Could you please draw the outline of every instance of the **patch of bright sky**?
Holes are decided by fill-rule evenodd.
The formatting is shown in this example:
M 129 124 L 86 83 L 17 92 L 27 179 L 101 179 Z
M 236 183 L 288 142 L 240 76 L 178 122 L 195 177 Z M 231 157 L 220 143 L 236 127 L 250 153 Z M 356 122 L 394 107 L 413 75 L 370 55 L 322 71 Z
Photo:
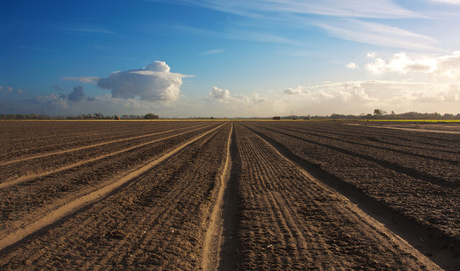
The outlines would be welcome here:
M 380 80 L 404 82 L 411 81 L 430 83 L 434 79 L 424 74 L 400 74 L 394 73 L 372 74 L 363 67 L 375 59 L 367 57 L 367 53 L 376 52 L 376 57 L 388 61 L 396 54 L 403 51 L 413 59 L 449 55 L 460 49 L 460 30 L 457 26 L 460 21 L 460 1 L 408 0 L 401 1 L 379 0 L 365 2 L 356 0 L 292 1 L 269 0 L 263 1 L 224 0 L 120 1 L 85 1 L 8 1 L 0 4 L 0 34 L 4 42 L 0 46 L 0 98 L 7 105 L 10 111 L 26 113 L 31 107 L 20 101 L 26 100 L 38 102 L 37 95 L 48 96 L 53 92 L 67 95 L 78 85 L 83 86 L 86 95 L 101 99 L 63 108 L 56 108 L 54 112 L 65 115 L 83 113 L 77 111 L 103 108 L 105 114 L 120 114 L 119 101 L 111 108 L 110 90 L 98 88 L 97 85 L 62 79 L 66 77 L 108 77 L 112 72 L 139 69 L 157 60 L 163 61 L 171 68 L 171 72 L 194 77 L 182 77 L 181 100 L 164 103 L 139 101 L 139 97 L 127 103 L 126 110 L 132 113 L 144 114 L 151 111 L 168 116 L 188 116 L 192 113 L 175 111 L 179 103 L 184 110 L 188 107 L 197 114 L 204 114 L 208 108 L 222 109 L 222 101 L 208 100 L 213 86 L 247 97 L 241 111 L 248 114 L 271 115 L 277 99 L 286 99 L 283 93 L 288 88 L 316 86 L 329 82 Z M 368 110 L 374 106 L 386 106 L 383 100 L 368 99 L 368 104 L 352 113 Z M 446 108 L 441 102 L 431 107 L 420 107 L 413 103 L 413 110 L 433 110 Z M 256 105 L 249 102 L 254 92 L 269 101 Z M 27 91 L 23 93 L 9 94 L 4 91 L 8 87 Z M 304 102 L 321 103 L 320 98 L 308 96 Z M 324 112 L 336 110 L 338 106 L 331 104 Z M 350 69 L 345 66 L 355 62 L 356 68 Z M 61 91 L 54 89 L 54 85 L 59 85 Z M 228 112 L 237 107 L 227 107 Z M 204 100 L 201 107 L 196 104 Z

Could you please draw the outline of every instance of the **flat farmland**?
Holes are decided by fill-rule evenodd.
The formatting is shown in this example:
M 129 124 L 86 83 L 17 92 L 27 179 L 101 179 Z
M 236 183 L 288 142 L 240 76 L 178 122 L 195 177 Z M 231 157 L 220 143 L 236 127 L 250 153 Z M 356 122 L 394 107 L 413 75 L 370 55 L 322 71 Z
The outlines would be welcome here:
M 440 132 L 403 130 L 380 123 L 321 121 L 0 121 L 0 128 L 0 270 L 314 270 L 459 270 L 460 192 L 460 134 Z

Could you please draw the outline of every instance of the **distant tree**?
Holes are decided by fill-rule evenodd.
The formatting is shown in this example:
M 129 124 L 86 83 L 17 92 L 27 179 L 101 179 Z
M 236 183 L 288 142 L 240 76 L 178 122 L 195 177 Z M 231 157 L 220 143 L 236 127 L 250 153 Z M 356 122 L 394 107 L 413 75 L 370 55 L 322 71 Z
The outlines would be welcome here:
M 384 111 L 381 109 L 375 109 L 374 112 L 374 116 L 383 116 L 385 111 Z
M 144 118 L 145 119 L 159 119 L 159 116 L 152 113 L 149 113 L 145 115 Z
M 450 119 L 450 120 L 454 119 L 454 115 L 449 113 L 445 113 L 442 117 L 442 119 Z

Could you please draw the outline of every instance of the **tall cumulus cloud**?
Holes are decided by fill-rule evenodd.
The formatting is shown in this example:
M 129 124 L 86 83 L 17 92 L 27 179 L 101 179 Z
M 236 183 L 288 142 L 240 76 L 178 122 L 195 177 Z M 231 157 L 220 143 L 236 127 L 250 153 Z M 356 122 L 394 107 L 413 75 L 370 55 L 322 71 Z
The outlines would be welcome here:
M 180 96 L 180 87 L 182 84 L 182 78 L 191 76 L 177 73 L 170 73 L 170 67 L 164 62 L 156 61 L 143 68 L 125 71 L 112 72 L 108 77 L 99 79 L 97 85 L 99 88 L 106 89 L 110 89 L 112 94 L 112 98 L 117 98 L 130 99 L 138 97 L 142 100 L 151 102 L 160 101 L 169 102 L 178 100 Z

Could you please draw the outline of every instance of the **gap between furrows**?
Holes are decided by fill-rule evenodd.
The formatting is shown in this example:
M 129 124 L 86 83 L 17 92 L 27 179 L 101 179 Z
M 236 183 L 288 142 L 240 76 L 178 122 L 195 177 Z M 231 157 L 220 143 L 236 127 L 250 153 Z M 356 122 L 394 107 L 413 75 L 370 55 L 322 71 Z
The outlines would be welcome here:
M 236 229 L 238 221 L 237 213 L 238 209 L 238 185 L 235 166 L 237 154 L 237 150 L 233 122 L 227 144 L 227 155 L 225 165 L 220 180 L 220 184 L 218 189 L 214 206 L 212 210 L 209 223 L 205 234 L 205 238 L 203 246 L 203 257 L 201 266 L 203 270 L 237 270 L 237 246 Z

